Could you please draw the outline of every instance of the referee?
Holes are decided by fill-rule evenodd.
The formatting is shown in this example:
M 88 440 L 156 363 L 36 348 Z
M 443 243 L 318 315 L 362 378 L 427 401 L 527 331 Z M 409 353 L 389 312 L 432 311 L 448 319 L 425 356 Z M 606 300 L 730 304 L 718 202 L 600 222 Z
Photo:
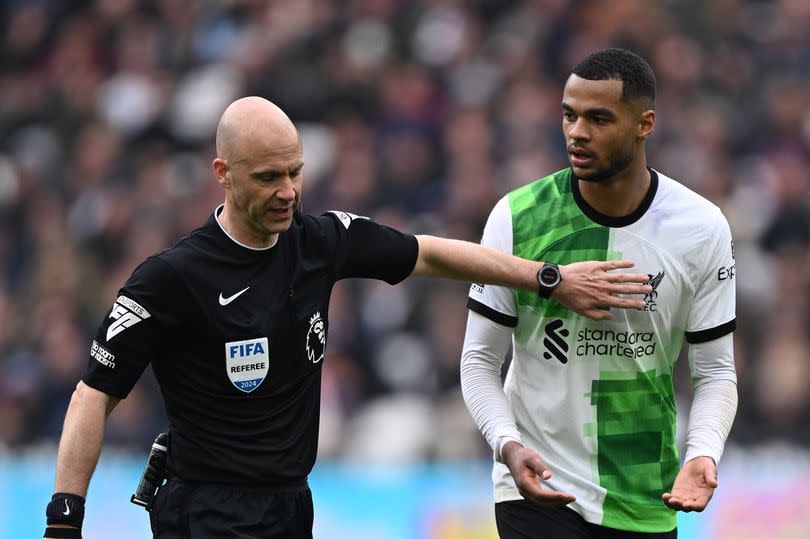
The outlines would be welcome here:
M 311 538 L 314 508 L 307 480 L 317 453 L 321 373 L 327 336 L 329 295 L 336 280 L 355 277 L 380 279 L 394 285 L 410 275 L 433 276 L 537 291 L 540 262 L 522 259 L 468 242 L 405 234 L 346 212 L 330 212 L 318 217 L 299 213 L 304 152 L 297 130 L 281 109 L 259 97 L 239 98 L 225 110 L 218 125 L 213 170 L 226 198 L 203 225 L 170 248 L 146 259 L 121 288 L 93 341 L 87 368 L 71 399 L 57 455 L 55 493 L 46 509 L 48 538 L 80 538 L 88 485 L 100 454 L 106 416 L 127 395 L 150 362 L 161 389 L 170 426 L 167 484 L 160 488 L 150 515 L 154 538 Z M 650 293 L 646 275 L 607 272 L 633 265 L 627 262 L 584 262 L 561 267 L 562 279 L 554 297 L 574 311 L 599 320 L 611 317 L 604 307 L 643 308 L 644 301 L 615 295 Z

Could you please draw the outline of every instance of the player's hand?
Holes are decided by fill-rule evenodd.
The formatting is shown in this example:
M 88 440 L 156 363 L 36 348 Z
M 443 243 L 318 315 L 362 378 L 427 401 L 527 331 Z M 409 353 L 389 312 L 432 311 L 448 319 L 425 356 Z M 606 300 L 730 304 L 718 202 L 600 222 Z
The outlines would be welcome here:
M 621 260 L 619 261 L 597 261 L 579 262 L 560 266 L 562 280 L 552 294 L 553 298 L 572 311 L 595 320 L 611 320 L 612 316 L 606 308 L 643 309 L 646 304 L 642 298 L 633 298 L 619 297 L 618 294 L 641 295 L 652 292 L 652 287 L 647 284 L 649 278 L 648 274 L 611 272 L 612 270 L 630 268 L 635 264 L 629 260 Z
M 549 480 L 552 475 L 551 471 L 536 452 L 514 441 L 508 441 L 502 449 L 502 456 L 505 463 L 509 468 L 519 492 L 526 500 L 545 508 L 561 508 L 577 499 L 571 494 L 541 488 L 540 480 Z
M 673 509 L 686 512 L 695 511 L 699 512 L 704 510 L 713 496 L 714 491 L 718 486 L 716 465 L 710 457 L 701 456 L 688 461 L 679 472 L 676 478 L 671 491 L 663 494 L 662 499 L 667 506 Z

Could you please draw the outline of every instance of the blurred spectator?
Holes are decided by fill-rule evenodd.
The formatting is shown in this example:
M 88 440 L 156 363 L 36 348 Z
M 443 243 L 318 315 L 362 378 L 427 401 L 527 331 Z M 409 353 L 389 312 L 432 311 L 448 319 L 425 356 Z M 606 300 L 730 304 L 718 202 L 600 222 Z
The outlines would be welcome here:
M 663 121 L 648 145 L 652 165 L 679 178 L 724 209 L 735 236 L 738 289 L 738 330 L 735 336 L 741 400 L 730 443 L 755 444 L 777 439 L 810 446 L 810 163 L 810 3 L 796 0 L 643 1 L 575 0 L 304 0 L 199 2 L 190 0 L 0 1 L 0 333 L 0 448 L 56 443 L 68 398 L 84 367 L 95 329 L 135 264 L 201 223 L 223 196 L 210 171 L 215 123 L 225 105 L 238 95 L 259 94 L 280 104 L 300 127 L 305 149 L 304 209 L 312 213 L 341 208 L 416 233 L 439 233 L 477 242 L 491 207 L 504 193 L 566 163 L 560 126 L 559 87 L 573 60 L 598 47 L 626 45 L 650 59 L 659 76 L 657 113 Z M 389 460 L 484 457 L 489 453 L 461 404 L 456 372 L 466 316 L 464 287 L 424 280 L 393 288 L 379 283 L 342 282 L 334 289 L 327 359 L 324 368 L 321 454 L 327 457 Z M 141 453 L 165 422 L 150 370 L 109 421 L 108 442 Z M 678 383 L 679 400 L 689 397 L 689 381 Z

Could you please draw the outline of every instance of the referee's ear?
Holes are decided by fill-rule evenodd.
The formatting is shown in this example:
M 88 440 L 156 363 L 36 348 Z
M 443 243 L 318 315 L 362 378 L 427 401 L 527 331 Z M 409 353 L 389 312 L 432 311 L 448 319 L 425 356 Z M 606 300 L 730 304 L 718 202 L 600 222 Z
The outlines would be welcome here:
M 230 188 L 230 183 L 229 166 L 227 160 L 217 156 L 213 161 L 212 165 L 217 181 L 223 188 L 228 189 Z

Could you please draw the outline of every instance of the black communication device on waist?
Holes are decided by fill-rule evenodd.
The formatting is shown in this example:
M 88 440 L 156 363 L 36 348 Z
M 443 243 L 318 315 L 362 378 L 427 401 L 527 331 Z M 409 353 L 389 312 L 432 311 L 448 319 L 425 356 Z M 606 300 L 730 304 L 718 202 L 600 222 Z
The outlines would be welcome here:
M 163 483 L 167 476 L 167 468 L 166 464 L 169 441 L 169 433 L 161 433 L 156 438 L 152 445 L 147 462 L 135 492 L 131 497 L 131 503 L 142 506 L 148 511 L 151 511 L 155 496 L 158 489 Z

